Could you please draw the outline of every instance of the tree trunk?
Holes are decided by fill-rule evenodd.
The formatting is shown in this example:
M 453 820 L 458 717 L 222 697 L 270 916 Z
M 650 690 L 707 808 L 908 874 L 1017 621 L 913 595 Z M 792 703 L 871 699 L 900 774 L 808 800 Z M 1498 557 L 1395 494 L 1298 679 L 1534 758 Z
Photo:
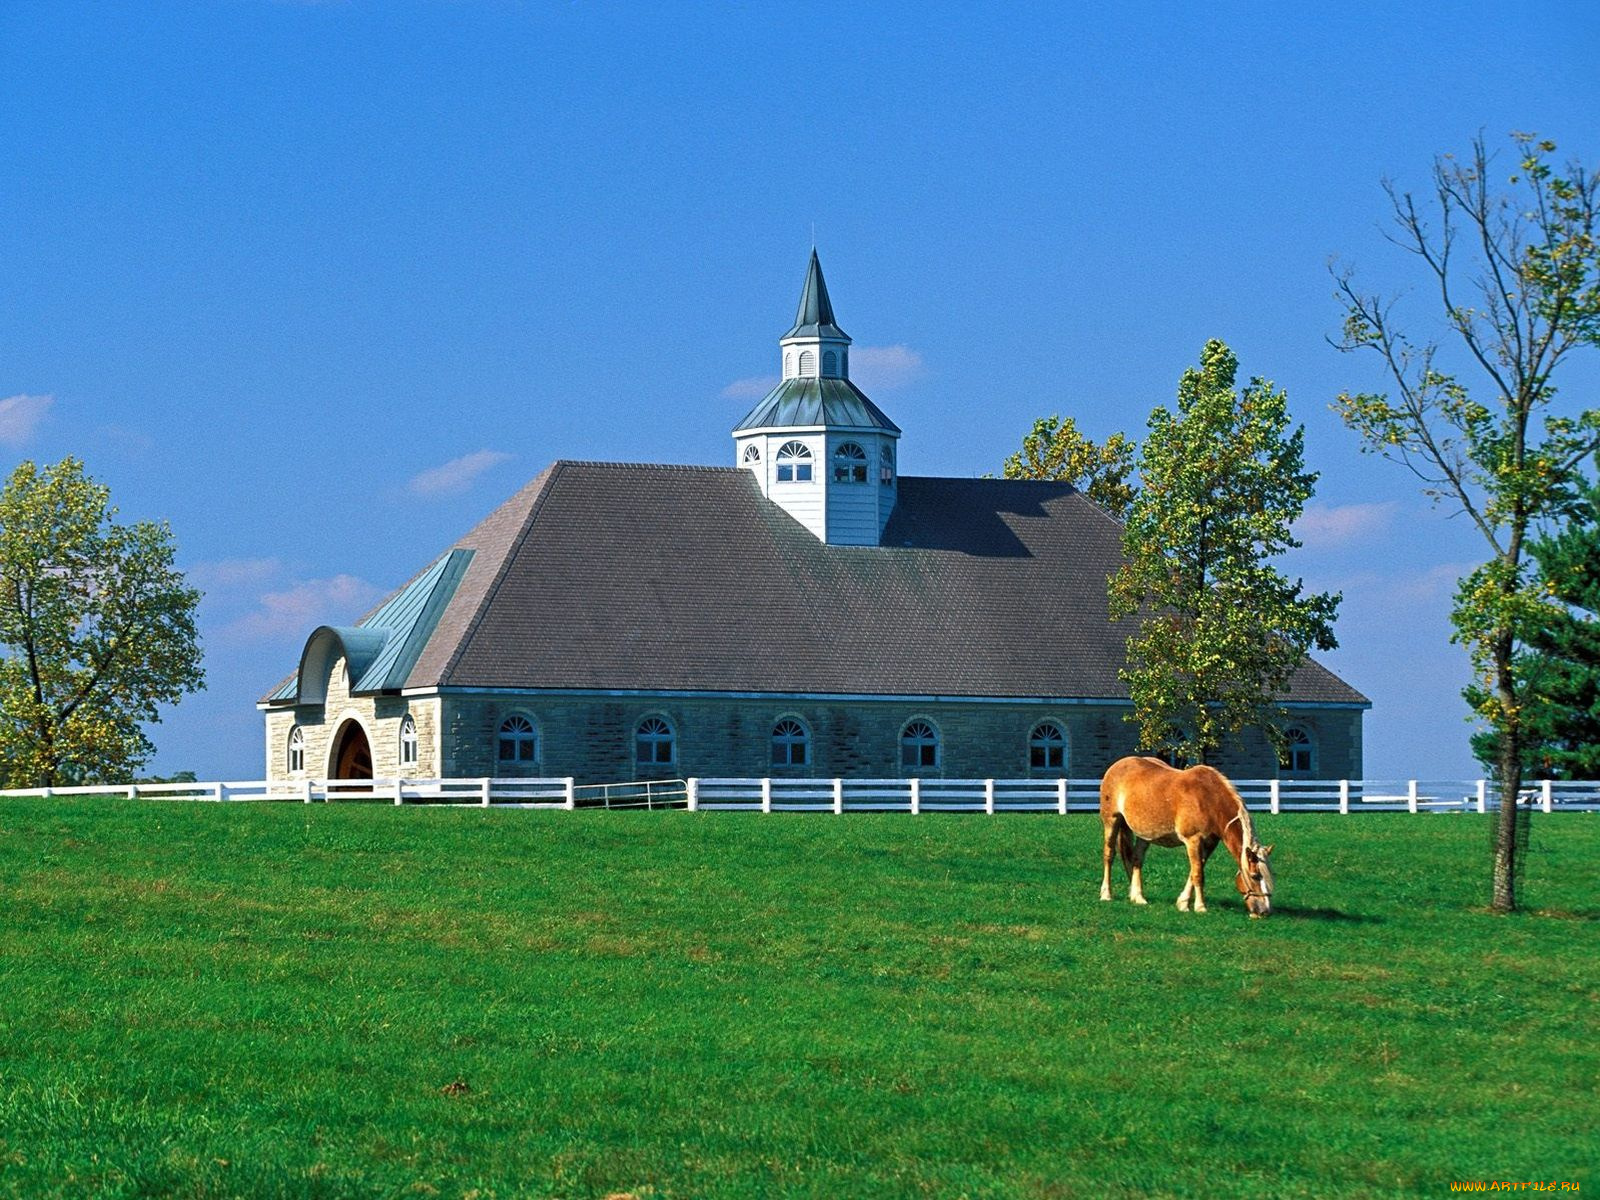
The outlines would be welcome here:
M 1518 801 L 1522 780 L 1521 753 L 1522 745 L 1521 714 L 1517 706 L 1513 684 L 1512 641 L 1507 637 L 1497 644 L 1495 653 L 1497 684 L 1502 715 L 1498 769 L 1501 804 L 1495 819 L 1493 843 L 1493 885 L 1491 906 L 1494 912 L 1508 913 L 1516 909 L 1516 871 L 1519 851 Z

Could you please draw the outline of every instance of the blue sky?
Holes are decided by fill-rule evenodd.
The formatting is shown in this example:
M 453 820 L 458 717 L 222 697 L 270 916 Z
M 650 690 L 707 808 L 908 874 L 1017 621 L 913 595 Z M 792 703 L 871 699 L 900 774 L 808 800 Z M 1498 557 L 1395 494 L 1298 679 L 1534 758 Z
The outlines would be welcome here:
M 352 619 L 555 457 L 732 464 L 729 430 L 774 371 L 814 231 L 840 321 L 856 340 L 852 374 L 904 429 L 902 469 L 915 475 L 995 472 L 1039 414 L 1070 413 L 1093 435 L 1139 431 L 1210 336 L 1229 341 L 1249 373 L 1285 386 L 1322 480 L 1289 570 L 1346 595 L 1331 665 L 1375 700 L 1366 726 L 1369 776 L 1475 776 L 1459 689 L 1468 671 L 1446 620 L 1454 578 L 1482 556 L 1471 529 L 1428 505 L 1402 469 L 1362 455 L 1327 407 L 1340 390 L 1381 388 L 1374 365 L 1329 348 L 1339 317 L 1326 264 L 1337 254 L 1426 324 L 1434 310 L 1408 259 L 1383 241 L 1381 177 L 1422 188 L 1434 153 L 1465 150 L 1474 135 L 1534 129 L 1594 162 L 1600 153 L 1600 15 L 1579 4 L 1036 6 L 651 6 L 367 3 L 39 4 L 0 3 L 0 273 L 0 467 L 79 454 L 127 516 L 167 518 L 200 586 L 209 689 L 166 715 L 155 768 L 244 779 L 263 769 L 256 698 L 292 666 L 311 627 Z M 1600 367 L 1576 362 L 1564 394 L 1592 405 Z

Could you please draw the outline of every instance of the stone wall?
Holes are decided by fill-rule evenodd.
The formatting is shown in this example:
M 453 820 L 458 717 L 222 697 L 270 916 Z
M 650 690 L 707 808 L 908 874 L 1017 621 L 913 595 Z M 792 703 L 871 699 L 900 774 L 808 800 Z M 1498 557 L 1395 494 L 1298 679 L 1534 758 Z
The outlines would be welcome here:
M 326 705 L 306 705 L 270 710 L 266 713 L 265 779 L 271 780 L 326 779 L 333 775 L 331 756 L 335 739 L 347 720 L 357 720 L 367 735 L 372 755 L 374 776 L 387 779 L 400 775 L 416 778 L 435 778 L 441 775 L 439 723 L 440 701 L 434 697 L 408 698 L 393 696 L 350 696 L 344 660 L 336 657 L 330 664 Z M 400 762 L 400 733 L 403 720 L 408 713 L 417 727 L 420 759 L 416 765 L 402 769 Z M 304 770 L 294 772 L 288 770 L 288 746 L 291 733 L 298 725 L 305 739 Z
M 571 776 L 585 783 L 673 777 L 904 777 L 994 778 L 1056 777 L 1063 771 L 1030 769 L 1029 737 L 1038 722 L 1050 719 L 1067 732 L 1068 776 L 1097 778 L 1111 762 L 1136 750 L 1136 728 L 1123 720 L 1126 705 L 1049 705 L 958 702 L 919 704 L 895 700 L 834 702 L 732 699 L 667 699 L 608 697 L 446 696 L 442 698 L 443 772 L 450 777 Z M 1293 711 L 1294 720 L 1310 733 L 1315 749 L 1314 778 L 1361 777 L 1361 711 L 1319 709 Z M 674 762 L 651 767 L 635 763 L 633 734 L 639 723 L 651 715 L 665 719 L 677 734 Z M 528 717 L 539 731 L 539 759 L 518 765 L 497 759 L 499 723 L 514 712 Z M 1243 779 L 1279 775 L 1276 757 L 1259 734 L 1242 746 L 1229 748 L 1216 761 L 1220 770 Z M 900 759 L 900 733 L 910 720 L 926 720 L 940 735 L 940 762 L 934 768 L 903 768 Z M 771 733 L 777 720 L 795 717 L 811 732 L 810 760 L 805 766 L 777 766 L 771 762 Z

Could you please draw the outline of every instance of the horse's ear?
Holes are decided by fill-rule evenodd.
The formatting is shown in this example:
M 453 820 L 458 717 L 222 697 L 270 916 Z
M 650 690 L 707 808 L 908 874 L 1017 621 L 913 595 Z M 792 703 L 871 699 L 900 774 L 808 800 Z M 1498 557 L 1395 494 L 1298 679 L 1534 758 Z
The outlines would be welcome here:
M 1272 853 L 1274 846 L 1270 844 L 1264 847 L 1263 847 L 1261 852 L 1262 856 L 1268 856 Z

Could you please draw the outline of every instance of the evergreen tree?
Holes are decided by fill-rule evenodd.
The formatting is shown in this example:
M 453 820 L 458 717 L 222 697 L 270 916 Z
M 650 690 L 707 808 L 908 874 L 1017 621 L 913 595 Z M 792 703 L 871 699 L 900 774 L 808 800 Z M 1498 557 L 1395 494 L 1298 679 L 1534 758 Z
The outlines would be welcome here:
M 1132 503 L 1124 531 L 1125 564 L 1111 580 L 1112 619 L 1140 614 L 1139 631 L 1128 640 L 1129 665 L 1124 670 L 1145 749 L 1170 751 L 1200 762 L 1249 727 L 1262 727 L 1280 751 L 1284 711 L 1277 701 L 1310 648 L 1335 648 L 1332 626 L 1340 599 L 1337 594 L 1307 594 L 1270 564 L 1274 557 L 1299 545 L 1290 532 L 1318 478 L 1303 468 L 1303 427 L 1290 432 L 1286 394 L 1258 378 L 1241 392 L 1234 387 L 1238 360 L 1224 343 L 1212 339 L 1202 350 L 1200 367 L 1186 370 L 1179 385 L 1177 413 L 1156 408 L 1138 461 L 1142 488 Z
M 1525 771 L 1537 778 L 1600 779 L 1600 482 L 1585 488 L 1580 510 L 1568 526 L 1529 545 L 1542 583 L 1552 600 L 1563 607 L 1542 610 L 1518 656 L 1517 671 L 1523 721 L 1522 762 Z M 1472 747 L 1480 762 L 1492 770 L 1500 754 L 1500 736 L 1490 728 L 1473 735 Z M 1467 694 L 1476 709 L 1487 699 L 1476 687 Z

